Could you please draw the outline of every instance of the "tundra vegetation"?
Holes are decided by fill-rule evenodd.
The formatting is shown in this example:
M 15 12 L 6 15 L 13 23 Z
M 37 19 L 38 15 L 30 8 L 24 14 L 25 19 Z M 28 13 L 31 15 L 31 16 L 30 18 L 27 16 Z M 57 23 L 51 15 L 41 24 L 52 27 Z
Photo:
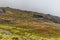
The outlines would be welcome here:
M 1 7 L 0 11 L 1 9 L 0 14 L 0 40 L 60 40 L 60 23 L 59 25 L 60 22 L 59 23 L 57 19 L 59 19 L 60 20 L 60 18 L 58 17 L 47 14 L 40 13 L 28 11 L 24 11 L 16 9 L 9 8 L 7 7 L 5 8 Z M 3 9 L 2 10 L 2 8 L 3 8 Z M 53 20 L 54 20 L 54 21 L 53 22 Z

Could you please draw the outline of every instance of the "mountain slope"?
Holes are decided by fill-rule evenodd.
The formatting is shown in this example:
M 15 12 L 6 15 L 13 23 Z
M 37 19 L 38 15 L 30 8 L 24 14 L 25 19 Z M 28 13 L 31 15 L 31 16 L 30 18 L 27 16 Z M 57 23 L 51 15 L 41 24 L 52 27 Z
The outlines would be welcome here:
M 0 10 L 0 32 L 1 30 L 0 35 L 0 39 L 5 40 L 3 39 L 8 40 L 60 40 L 60 20 L 59 22 L 60 18 L 60 17 L 49 15 L 51 14 L 46 14 L 40 13 L 29 11 L 25 11 L 17 9 L 7 8 L 9 7 L 4 8 L 6 7 L 1 7 Z

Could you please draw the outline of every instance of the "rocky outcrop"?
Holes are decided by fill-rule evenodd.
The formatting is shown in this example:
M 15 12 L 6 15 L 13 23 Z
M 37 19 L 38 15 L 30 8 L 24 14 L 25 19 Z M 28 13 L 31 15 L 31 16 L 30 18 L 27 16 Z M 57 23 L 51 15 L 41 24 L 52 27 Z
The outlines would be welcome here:
M 42 14 L 38 13 L 40 14 L 37 13 L 33 15 L 33 18 L 39 19 L 43 18 L 41 19 L 51 21 L 55 23 L 59 23 L 60 25 L 60 17 L 51 15 L 49 14 Z
M 5 13 L 5 9 L 4 8 L 0 8 L 0 13 L 2 13 L 0 14 Z

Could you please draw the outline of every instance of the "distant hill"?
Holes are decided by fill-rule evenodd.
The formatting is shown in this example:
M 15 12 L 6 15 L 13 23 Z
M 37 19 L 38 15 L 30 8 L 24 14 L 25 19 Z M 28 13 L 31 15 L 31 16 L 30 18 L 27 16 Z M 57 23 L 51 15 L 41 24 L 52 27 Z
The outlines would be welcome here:
M 20 17 L 21 20 L 21 18 L 24 19 L 24 18 L 28 18 L 29 19 L 29 18 L 35 19 L 36 21 L 39 21 L 39 20 L 50 21 L 55 23 L 59 23 L 60 24 L 60 17 L 57 16 L 54 16 L 49 14 L 44 14 L 44 13 L 37 13 L 37 12 L 32 12 L 32 11 L 24 11 L 25 10 L 13 9 L 8 7 L 5 7 L 5 8 L 4 7 L 0 7 L 0 16 L 2 14 L 3 17 L 6 17 L 7 19 L 12 18 L 14 21 L 15 19 Z M 4 13 L 3 15 L 2 13 Z M 9 18 L 7 18 L 8 16 Z M 12 16 L 10 17 L 10 16 Z M 7 16 L 7 17 L 6 16 Z M 14 17 L 14 18 L 13 18 Z

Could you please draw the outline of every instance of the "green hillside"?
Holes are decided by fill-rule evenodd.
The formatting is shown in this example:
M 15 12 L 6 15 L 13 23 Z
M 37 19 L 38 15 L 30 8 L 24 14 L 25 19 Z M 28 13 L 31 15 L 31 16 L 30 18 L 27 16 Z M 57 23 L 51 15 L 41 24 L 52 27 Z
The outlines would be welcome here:
M 60 18 L 58 17 L 47 14 L 40 13 L 29 11 L 23 11 L 18 9 L 14 9 L 6 7 L 7 8 L 1 7 L 0 10 L 1 8 L 0 13 L 0 40 L 60 40 L 60 25 L 58 21 L 56 20 Z M 55 18 L 55 21 L 52 20 Z M 2 10 L 2 11 L 1 12 L 1 10 Z

